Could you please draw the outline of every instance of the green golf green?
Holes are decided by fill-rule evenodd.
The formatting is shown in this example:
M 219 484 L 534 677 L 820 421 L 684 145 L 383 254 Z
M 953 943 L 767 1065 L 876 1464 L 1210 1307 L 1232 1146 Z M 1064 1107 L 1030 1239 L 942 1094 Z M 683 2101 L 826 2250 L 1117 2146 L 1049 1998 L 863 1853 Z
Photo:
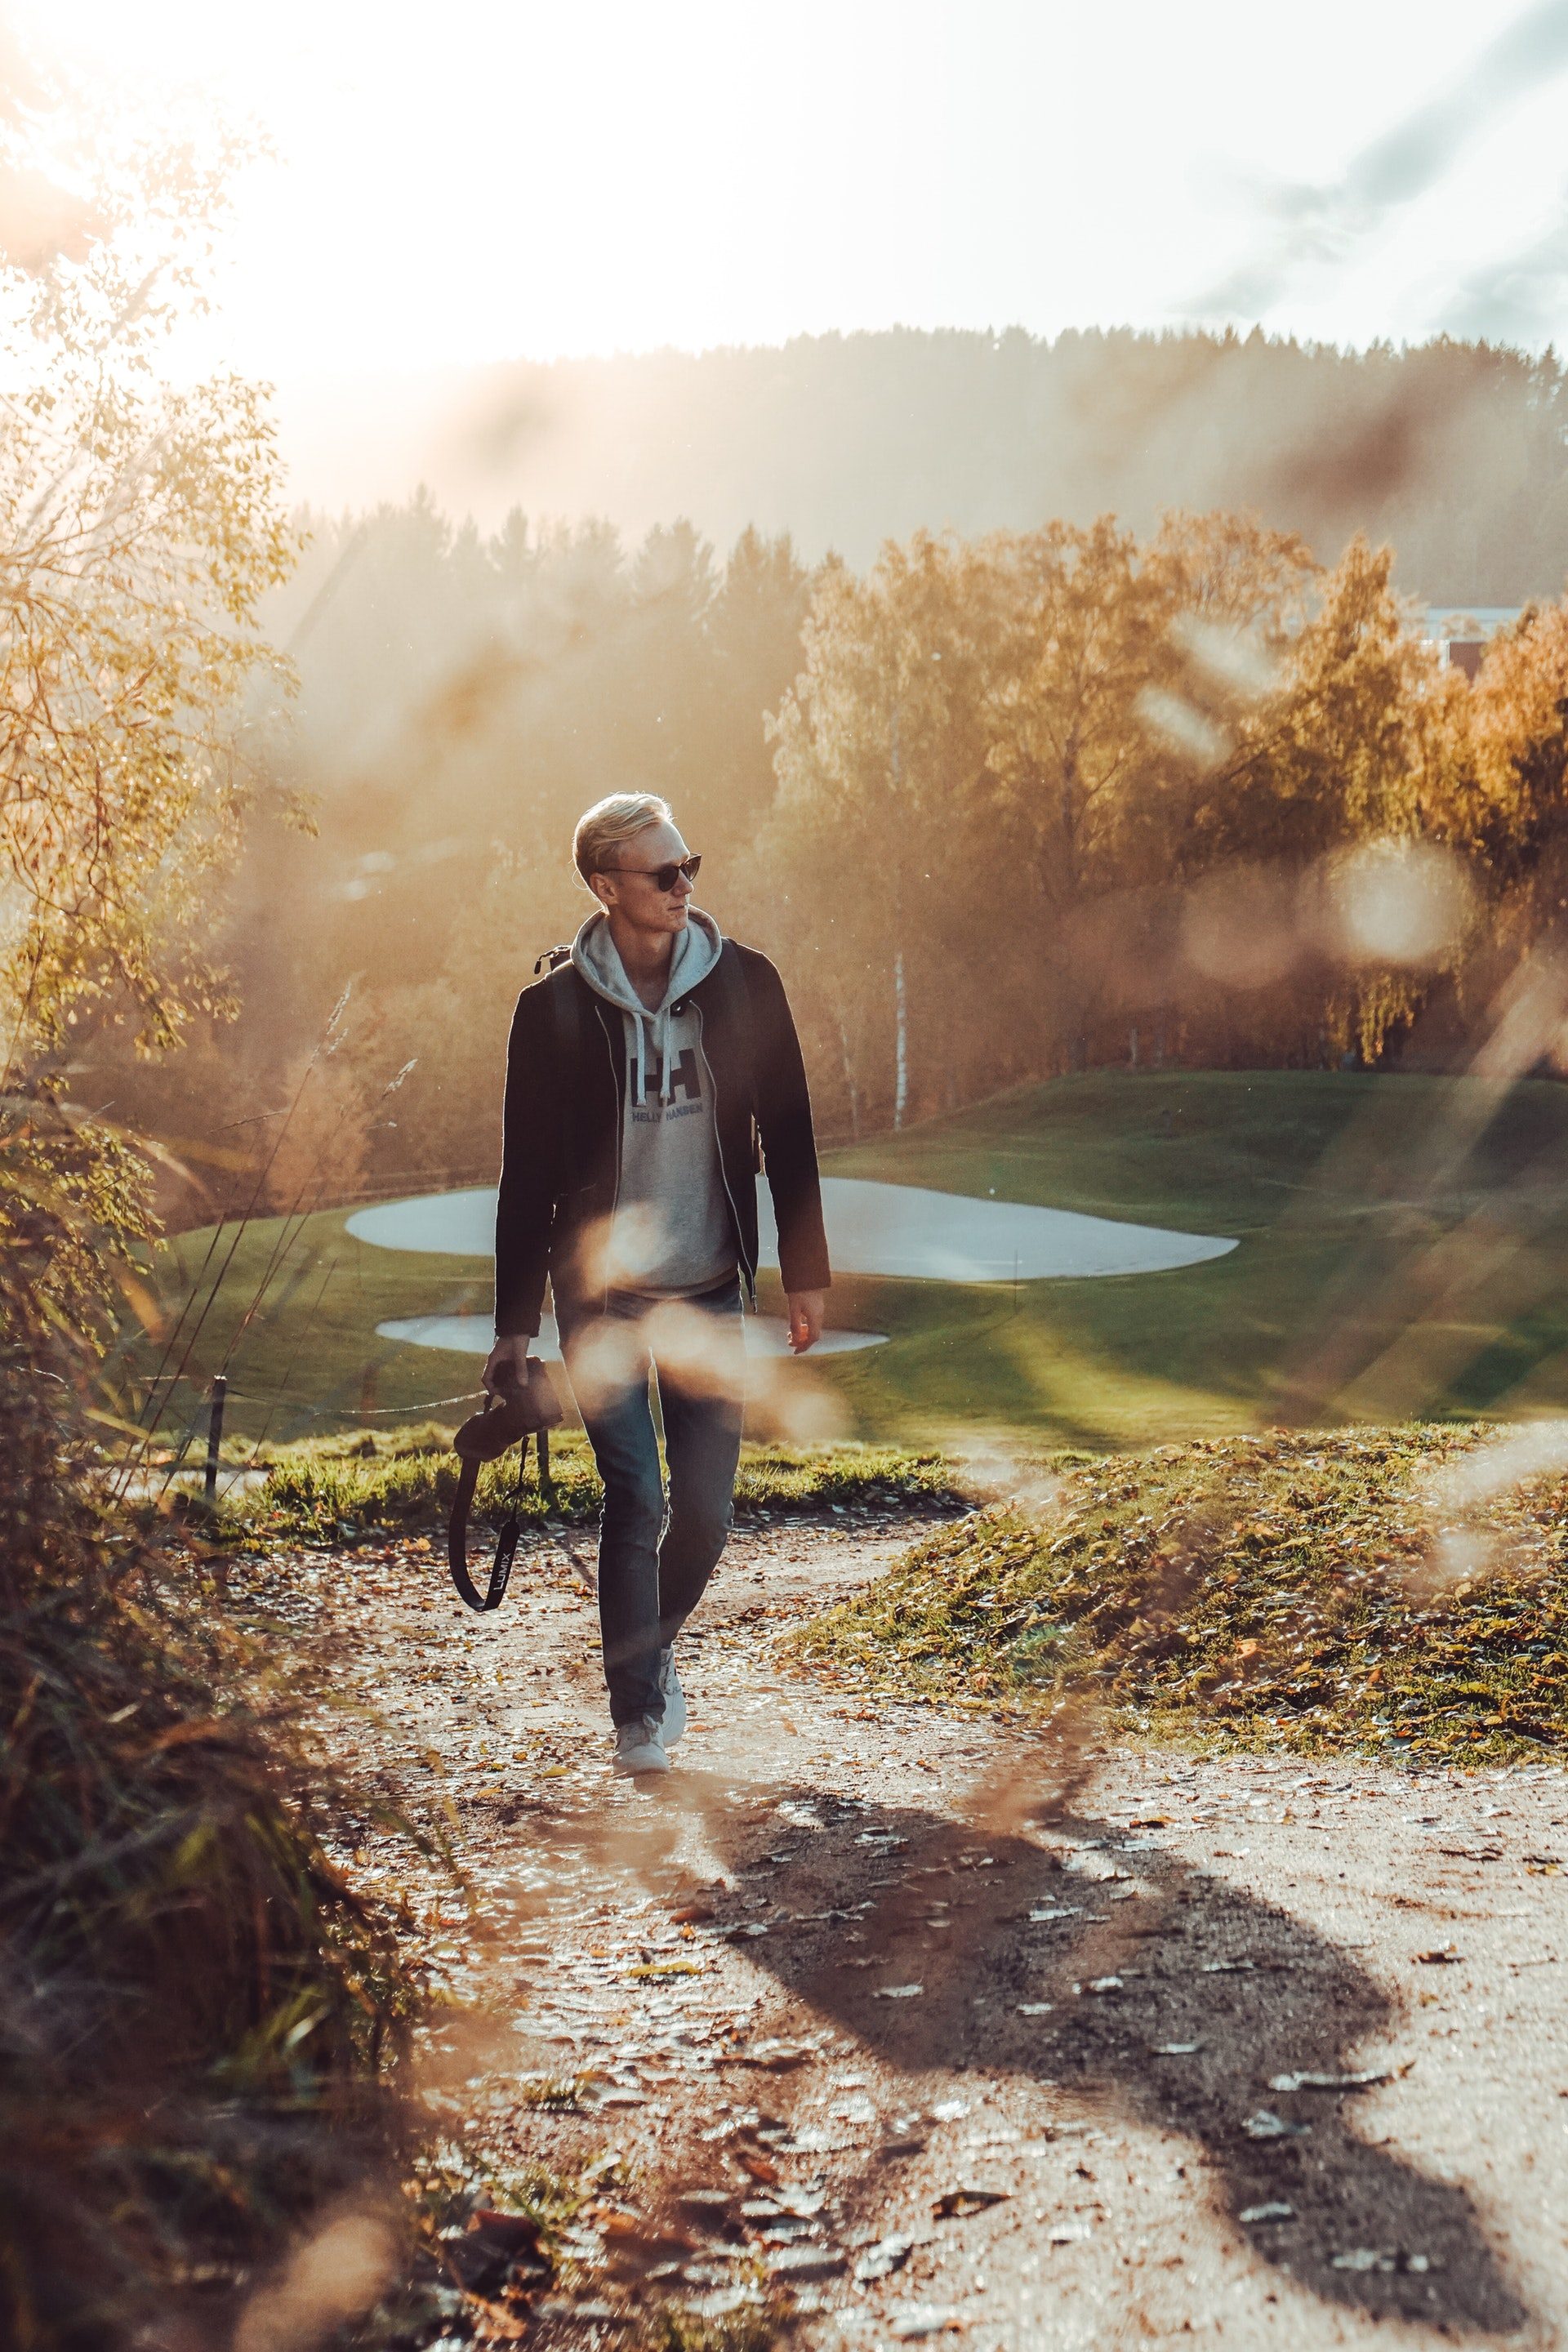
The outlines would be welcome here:
M 886 1347 L 781 1369 L 779 1377 L 832 1391 L 847 1433 L 923 1444 L 991 1434 L 1029 1446 L 1134 1447 L 1287 1420 L 1322 1423 L 1563 1411 L 1568 1402 L 1568 1088 L 1537 1080 L 1495 1095 L 1479 1080 L 1418 1076 L 1267 1072 L 1085 1075 L 1017 1090 L 964 1112 L 824 1156 L 828 1171 L 1237 1239 L 1237 1249 L 1207 1263 L 1155 1273 L 983 1285 L 847 1276 L 834 1287 L 832 1321 L 889 1335 Z M 172 1316 L 194 1298 L 163 1369 L 186 1370 L 165 1425 L 183 1427 L 207 1378 L 227 1360 L 237 1429 L 283 1438 L 400 1409 L 414 1413 L 477 1382 L 476 1357 L 379 1339 L 376 1325 L 399 1318 L 489 1310 L 488 1261 L 380 1249 L 345 1232 L 347 1211 L 327 1211 L 289 1228 L 279 1220 L 180 1235 L 159 1253 L 159 1284 Z M 168 1341 L 134 1351 L 139 1371 L 155 1369 Z M 765 1277 L 763 1306 L 779 1307 L 776 1277 Z

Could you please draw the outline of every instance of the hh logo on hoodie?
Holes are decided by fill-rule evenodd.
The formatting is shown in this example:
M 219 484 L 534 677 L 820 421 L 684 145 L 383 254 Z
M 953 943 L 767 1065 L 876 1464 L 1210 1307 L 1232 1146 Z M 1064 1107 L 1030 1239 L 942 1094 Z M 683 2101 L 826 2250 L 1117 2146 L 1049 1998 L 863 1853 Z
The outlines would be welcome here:
M 665 1093 L 662 1060 L 649 1066 L 647 1081 L 647 1097 L 644 1104 L 632 1107 L 635 1120 L 653 1122 L 664 1116 L 678 1117 L 700 1106 L 701 1093 L 699 1059 L 693 1047 L 683 1048 L 670 1072 L 668 1105 L 660 1099 Z

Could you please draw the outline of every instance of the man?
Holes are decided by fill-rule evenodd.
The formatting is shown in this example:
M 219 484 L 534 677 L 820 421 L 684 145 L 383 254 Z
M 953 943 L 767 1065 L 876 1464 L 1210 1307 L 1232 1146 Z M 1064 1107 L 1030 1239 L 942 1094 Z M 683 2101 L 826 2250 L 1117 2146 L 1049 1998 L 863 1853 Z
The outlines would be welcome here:
M 829 1276 L 809 1099 L 798 1041 L 778 972 L 762 954 L 722 939 L 716 922 L 691 904 L 697 867 L 662 798 L 622 793 L 600 801 L 580 819 L 573 845 L 577 872 L 600 904 L 545 979 L 522 992 L 510 1033 L 496 1250 L 496 1343 L 483 1377 L 491 1392 L 522 1370 L 550 1280 L 563 1357 L 605 1487 L 598 1571 L 602 1644 L 620 1772 L 664 1773 L 686 1717 L 672 1645 L 710 1578 L 729 1532 L 742 1425 L 742 1286 L 753 1305 L 758 1242 L 755 1173 L 764 1163 L 773 1201 L 792 1349 L 801 1354 L 820 1338 Z M 650 1363 L 658 1376 L 668 1475 L 668 1513 L 647 1389 Z

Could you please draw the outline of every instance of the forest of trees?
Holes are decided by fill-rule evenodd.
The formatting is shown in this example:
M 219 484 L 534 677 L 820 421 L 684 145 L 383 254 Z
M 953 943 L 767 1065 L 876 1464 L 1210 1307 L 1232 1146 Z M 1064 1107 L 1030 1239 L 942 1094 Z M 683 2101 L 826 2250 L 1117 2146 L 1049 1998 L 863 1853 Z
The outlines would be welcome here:
M 301 395 L 286 406 L 291 445 L 318 496 L 368 508 L 426 479 L 443 506 L 497 525 L 508 511 L 609 518 L 632 545 L 658 522 L 685 514 L 721 548 L 752 523 L 767 536 L 787 532 L 810 563 L 835 551 L 858 568 L 921 528 L 971 537 L 1115 513 L 1142 537 L 1168 509 L 1249 511 L 1275 529 L 1295 530 L 1331 562 L 1357 531 L 1397 549 L 1401 586 L 1433 604 L 1517 604 L 1558 593 L 1568 569 L 1568 383 L 1558 358 L 1453 339 L 1353 352 L 1261 334 L 1088 328 L 1041 340 L 1015 328 L 1003 332 L 894 331 L 795 338 L 782 347 L 662 352 L 481 368 L 408 388 L 384 382 L 355 387 L 332 414 Z
M 776 957 L 796 999 L 825 1130 L 849 1135 L 952 1108 L 1008 1084 L 1094 1064 L 1464 1063 L 1520 954 L 1558 920 L 1568 616 L 1559 604 L 1532 608 L 1468 683 L 1418 636 L 1393 583 L 1393 557 L 1358 539 L 1328 568 L 1299 536 L 1232 513 L 1173 514 L 1143 537 L 1110 519 L 970 540 L 918 533 L 860 574 L 835 560 L 806 571 L 785 539 L 744 532 L 722 562 L 688 523 L 656 530 L 629 555 L 607 527 L 454 529 L 424 499 L 359 520 L 311 521 L 305 559 L 269 617 L 300 678 L 295 724 L 270 729 L 226 946 L 241 1013 L 200 1024 L 188 1051 L 145 1066 L 100 1039 L 87 1052 L 91 1088 L 207 1172 L 208 1192 L 168 1205 L 195 1218 L 270 1153 L 272 1199 L 487 1178 L 495 1168 L 504 1036 L 517 991 L 587 909 L 566 854 L 574 816 L 605 790 L 664 791 L 705 863 L 702 896 L 721 921 Z

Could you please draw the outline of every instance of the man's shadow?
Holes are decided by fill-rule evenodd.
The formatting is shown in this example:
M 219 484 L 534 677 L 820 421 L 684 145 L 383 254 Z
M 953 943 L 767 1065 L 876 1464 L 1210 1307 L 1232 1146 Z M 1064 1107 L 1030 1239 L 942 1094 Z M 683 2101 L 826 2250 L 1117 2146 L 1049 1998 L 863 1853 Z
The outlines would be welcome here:
M 1194 2140 L 1220 2182 L 1220 2200 L 1250 2249 L 1330 2304 L 1480 2334 L 1515 2333 L 1530 2317 L 1485 2238 L 1468 2195 L 1359 2135 L 1356 2093 L 1269 2089 L 1279 2074 L 1343 2075 L 1363 2066 L 1362 2046 L 1389 2026 L 1394 2004 L 1349 1954 L 1279 1907 L 1246 1895 L 1154 1846 L 1126 1851 L 1130 1832 L 1087 1812 L 1054 1811 L 1038 1843 L 1016 1825 L 1031 1808 L 1014 1804 L 1011 1822 L 989 1830 L 910 1808 L 871 1804 L 805 1784 L 745 1787 L 728 1776 L 685 1771 L 661 1786 L 637 1827 L 619 1818 L 602 1859 L 644 1876 L 666 1865 L 696 1819 L 738 1889 L 712 1898 L 718 1927 L 754 1920 L 742 1895 L 763 1891 L 783 1916 L 743 1947 L 749 1959 L 894 2069 L 912 2075 L 973 2065 L 988 2074 L 1053 2083 L 1130 2118 Z M 1121 1885 L 1089 1874 L 1110 1867 L 1137 1878 L 1138 1896 L 1110 1900 Z M 868 1854 L 886 1885 L 863 1914 Z M 1242 2224 L 1246 2210 L 1288 2204 L 1291 2216 Z M 919 1997 L 878 1999 L 879 1987 L 919 1982 Z M 1199 2045 L 1189 2054 L 1159 2054 L 1170 2043 Z M 1031 1922 L 1031 1909 L 1068 1916 Z

